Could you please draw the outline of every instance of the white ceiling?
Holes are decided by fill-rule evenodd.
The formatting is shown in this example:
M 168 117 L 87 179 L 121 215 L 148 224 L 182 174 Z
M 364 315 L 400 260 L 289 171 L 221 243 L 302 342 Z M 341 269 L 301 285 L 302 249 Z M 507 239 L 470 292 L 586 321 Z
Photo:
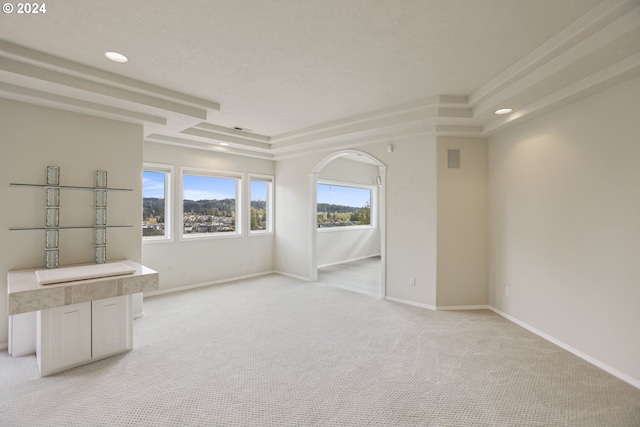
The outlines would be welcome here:
M 442 132 L 483 135 L 504 125 L 490 111 L 505 103 L 531 114 L 542 111 L 535 102 L 556 105 L 598 87 L 640 75 L 640 8 L 636 0 L 428 0 L 227 0 L 199 1 L 61 0 L 47 4 L 46 14 L 32 15 L 1 14 L 0 22 L 0 96 L 144 124 L 148 140 L 207 148 L 226 140 L 236 152 L 270 157 L 323 143 L 329 145 L 366 139 L 374 128 L 383 137 L 382 121 L 387 132 Z M 102 54 L 108 50 L 120 51 L 131 59 L 126 65 L 109 62 Z M 554 100 L 549 97 L 588 77 L 594 82 Z M 251 129 L 251 133 L 229 130 L 236 126 Z M 417 115 L 428 119 L 418 124 Z

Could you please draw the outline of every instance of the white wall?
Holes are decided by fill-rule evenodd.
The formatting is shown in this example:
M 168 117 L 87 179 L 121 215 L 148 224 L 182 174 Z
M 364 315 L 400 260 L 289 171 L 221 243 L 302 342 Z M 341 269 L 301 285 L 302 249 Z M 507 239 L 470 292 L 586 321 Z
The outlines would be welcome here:
M 594 358 L 640 381 L 640 138 L 640 79 L 636 79 L 521 125 L 491 138 L 489 150 L 490 178 L 491 240 L 490 268 L 491 304 L 510 315 Z M 505 296 L 505 286 L 510 287 L 510 297 Z
M 328 266 L 380 255 L 381 253 L 379 228 L 369 228 L 365 229 L 359 228 L 348 228 L 338 227 L 318 231 L 317 244 L 317 263 L 318 267 Z
M 311 229 L 315 228 L 316 220 L 311 213 L 311 200 L 309 192 L 310 180 L 309 175 L 315 166 L 327 154 L 313 153 L 308 155 L 285 160 L 276 161 L 275 172 L 278 178 L 275 187 L 275 223 L 276 233 L 274 245 L 274 270 L 284 273 L 309 279 L 309 260 L 311 248 Z
M 173 190 L 173 209 L 174 219 L 173 224 L 174 240 L 170 242 L 143 243 L 143 260 L 144 264 L 160 273 L 160 290 L 214 282 L 273 271 L 273 235 L 247 235 L 246 230 L 242 236 L 185 240 L 179 240 L 178 199 L 180 192 L 180 166 L 244 173 L 245 190 L 248 178 L 246 174 L 251 173 L 273 176 L 274 166 L 273 161 L 229 155 L 221 152 L 212 152 L 145 142 L 144 147 L 144 162 L 174 165 Z M 248 192 L 244 190 L 245 205 L 248 206 Z
M 109 229 L 107 233 L 108 260 L 128 259 L 141 263 L 140 221 L 141 210 L 142 127 L 138 126 L 10 101 L 2 99 L 0 105 L 0 204 L 2 211 L 0 218 L 0 279 L 3 289 L 0 293 L 0 345 L 7 343 L 6 274 L 8 270 L 44 267 L 44 231 L 9 231 L 9 226 L 44 226 L 45 191 L 40 188 L 23 188 L 9 187 L 9 182 L 34 183 L 46 183 L 46 166 L 55 165 L 61 168 L 61 185 L 94 186 L 95 169 L 108 170 L 108 186 L 132 188 L 134 192 L 109 192 L 108 197 L 108 224 L 132 224 L 132 228 Z M 91 229 L 60 230 L 60 265 L 93 262 L 93 234 Z M 61 199 L 60 225 L 93 225 L 93 193 L 89 191 L 62 191 Z
M 387 276 L 386 288 L 388 296 L 430 306 L 436 306 L 437 195 L 436 142 L 434 136 L 419 136 L 395 143 L 393 153 L 388 155 L 387 184 Z M 415 286 L 409 286 L 409 277 L 416 277 Z
M 488 146 L 487 139 L 451 137 L 438 137 L 438 146 L 437 209 L 438 213 L 437 244 L 437 306 L 463 306 L 488 304 L 488 227 L 489 223 L 488 196 Z M 450 148 L 460 150 L 460 169 L 447 168 L 447 152 Z
M 387 166 L 387 223 L 386 252 L 387 256 L 386 285 L 388 296 L 430 306 L 436 305 L 436 142 L 433 136 L 414 136 L 392 141 L 357 147 L 358 149 L 374 156 Z M 309 277 L 310 230 L 315 220 L 311 214 L 311 202 L 309 192 L 309 174 L 319 162 L 331 153 L 316 153 L 276 162 L 276 219 L 275 270 L 304 277 Z M 387 153 L 387 143 L 394 143 L 393 153 Z M 409 286 L 409 277 L 416 277 L 416 286 Z
M 319 174 L 319 179 L 332 180 L 358 184 L 371 185 L 375 185 L 379 172 L 377 166 L 362 162 L 341 158 L 336 158 L 322 168 Z
M 380 226 L 372 228 L 338 228 L 318 229 L 317 244 L 317 265 L 320 267 L 378 255 L 381 253 Z M 325 166 L 319 173 L 319 179 L 355 184 L 376 185 L 379 173 L 378 166 L 341 158 L 337 158 Z M 378 195 L 377 188 L 374 192 L 374 197 Z M 378 206 L 374 200 L 374 209 Z

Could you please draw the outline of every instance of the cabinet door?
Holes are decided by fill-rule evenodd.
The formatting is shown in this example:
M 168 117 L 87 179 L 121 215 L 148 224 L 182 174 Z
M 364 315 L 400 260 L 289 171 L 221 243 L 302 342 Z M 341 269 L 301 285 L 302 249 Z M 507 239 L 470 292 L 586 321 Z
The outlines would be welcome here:
M 104 357 L 125 351 L 131 348 L 132 323 L 131 322 L 131 296 L 123 296 L 93 301 L 92 304 L 92 357 L 95 359 Z
M 91 359 L 91 302 L 72 305 L 45 310 L 38 312 L 40 319 L 38 323 L 38 339 L 39 355 L 38 359 L 40 371 L 43 376 L 85 363 Z

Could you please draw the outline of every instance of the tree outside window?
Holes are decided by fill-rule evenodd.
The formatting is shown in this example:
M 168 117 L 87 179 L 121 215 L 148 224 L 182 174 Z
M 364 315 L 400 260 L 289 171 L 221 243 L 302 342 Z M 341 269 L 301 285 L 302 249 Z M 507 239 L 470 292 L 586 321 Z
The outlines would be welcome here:
M 372 191 L 370 187 L 342 185 L 338 185 L 331 183 L 318 183 L 317 190 L 317 224 L 318 228 L 342 227 L 355 226 L 372 225 L 371 215 L 372 195 Z

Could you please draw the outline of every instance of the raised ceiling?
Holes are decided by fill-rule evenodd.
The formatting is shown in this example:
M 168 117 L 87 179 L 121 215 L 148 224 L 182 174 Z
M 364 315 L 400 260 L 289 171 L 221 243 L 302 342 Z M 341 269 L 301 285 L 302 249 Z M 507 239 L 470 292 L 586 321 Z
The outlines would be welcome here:
M 455 134 L 482 136 L 612 84 L 640 75 L 640 4 L 634 0 L 482 0 L 391 0 L 285 0 L 143 1 L 115 0 L 95 2 L 66 0 L 47 3 L 46 13 L 36 15 L 0 14 L 0 97 L 45 105 L 143 124 L 148 141 L 222 150 L 272 159 L 308 150 L 349 145 L 419 133 Z M 131 60 L 125 64 L 109 62 L 103 52 L 112 50 L 126 54 Z M 491 112 L 502 105 L 516 108 L 513 114 L 498 119 Z

